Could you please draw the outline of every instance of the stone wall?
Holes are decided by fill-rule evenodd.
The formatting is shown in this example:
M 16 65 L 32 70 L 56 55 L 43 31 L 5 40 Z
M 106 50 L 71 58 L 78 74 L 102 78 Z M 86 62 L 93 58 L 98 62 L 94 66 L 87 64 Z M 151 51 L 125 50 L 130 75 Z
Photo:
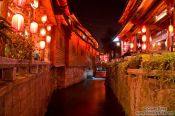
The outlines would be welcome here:
M 85 72 L 85 71 L 84 67 L 67 67 L 69 68 L 65 68 L 64 71 L 62 68 L 62 73 L 61 71 L 59 75 L 63 75 L 57 78 L 57 84 L 58 88 L 65 88 L 74 84 L 76 84 L 84 80 L 86 79 L 84 78 L 86 78 L 84 74 Z
M 50 77 L 49 72 L 42 72 L 44 73 L 26 75 L 12 82 L 0 82 L 4 84 L 0 86 L 0 116 L 44 116 L 50 96 L 51 96 L 53 91 L 54 91 L 53 79 L 51 78 Z
M 175 83 L 163 83 L 163 82 L 156 79 L 150 78 L 146 78 L 144 77 L 145 73 L 140 69 L 129 69 L 128 71 L 128 75 L 120 75 L 115 77 L 111 79 L 110 84 L 111 87 L 114 93 L 123 107 L 128 116 L 136 116 L 136 112 L 141 111 L 145 112 L 145 108 L 158 108 L 163 107 L 167 108 L 167 111 L 175 111 Z M 151 115 L 147 115 L 145 116 L 149 116 Z M 153 110 L 154 112 L 156 111 L 154 110 Z M 146 110 L 149 111 L 151 110 Z

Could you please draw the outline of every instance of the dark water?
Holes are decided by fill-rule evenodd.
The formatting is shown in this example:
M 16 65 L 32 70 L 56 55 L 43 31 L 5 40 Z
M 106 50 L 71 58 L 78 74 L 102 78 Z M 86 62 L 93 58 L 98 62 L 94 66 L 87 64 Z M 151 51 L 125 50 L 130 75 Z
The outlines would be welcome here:
M 61 90 L 59 90 L 55 91 L 52 97 L 51 101 L 49 105 L 48 110 L 45 116 L 125 116 L 125 115 L 122 108 L 117 101 L 117 100 L 110 89 L 106 87 L 105 86 L 105 81 L 103 80 L 86 80 L 86 81 L 68 88 Z

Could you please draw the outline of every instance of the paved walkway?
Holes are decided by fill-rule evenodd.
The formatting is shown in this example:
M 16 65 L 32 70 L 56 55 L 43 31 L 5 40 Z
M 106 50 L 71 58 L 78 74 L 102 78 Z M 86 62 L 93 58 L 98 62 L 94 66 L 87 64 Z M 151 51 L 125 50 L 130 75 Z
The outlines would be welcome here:
M 47 111 L 46 116 L 125 116 L 124 112 L 123 112 L 121 107 L 117 102 L 117 100 L 108 87 L 108 89 L 105 88 L 104 80 L 86 80 L 86 81 L 68 88 L 61 90 L 57 90 L 53 95 Z

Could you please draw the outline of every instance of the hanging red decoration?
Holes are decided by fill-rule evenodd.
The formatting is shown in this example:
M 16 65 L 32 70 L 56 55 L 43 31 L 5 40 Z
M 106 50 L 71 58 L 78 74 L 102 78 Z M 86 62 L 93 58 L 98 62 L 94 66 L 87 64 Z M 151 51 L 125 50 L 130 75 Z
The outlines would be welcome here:
M 18 31 L 22 31 L 24 27 L 24 17 L 20 14 L 15 14 L 14 16 L 13 14 L 12 21 L 12 27 L 16 29 Z
M 42 37 L 46 35 L 46 29 L 45 28 L 41 28 L 40 30 L 40 34 Z
M 44 23 L 48 22 L 47 21 L 47 15 L 43 15 L 41 18 L 41 21 Z
M 34 21 L 32 21 L 30 25 L 30 32 L 33 33 L 37 33 L 38 31 L 38 23 L 37 23 Z
M 142 33 L 146 33 L 146 26 L 144 26 L 146 25 L 142 26 Z
M 51 31 L 51 25 L 48 25 L 47 27 L 47 31 Z
M 52 36 L 48 35 L 46 37 L 46 42 L 49 43 L 51 42 L 51 37 Z
M 142 44 L 142 50 L 146 50 L 146 46 L 147 48 L 146 44 Z
M 41 40 L 43 41 L 40 41 L 39 45 L 40 43 L 40 49 L 44 49 L 45 47 L 45 41 Z
M 13 0 L 13 3 L 18 6 L 21 7 L 22 7 L 26 4 L 26 0 Z
M 142 42 L 146 42 L 146 35 L 142 35 Z

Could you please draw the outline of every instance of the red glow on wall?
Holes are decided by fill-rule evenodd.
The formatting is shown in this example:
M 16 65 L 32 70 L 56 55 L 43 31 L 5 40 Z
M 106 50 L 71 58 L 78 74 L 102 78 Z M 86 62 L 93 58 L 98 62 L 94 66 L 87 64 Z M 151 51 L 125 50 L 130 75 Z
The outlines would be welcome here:
M 21 7 L 25 5 L 26 1 L 27 0 L 13 0 L 13 3 L 18 6 Z

